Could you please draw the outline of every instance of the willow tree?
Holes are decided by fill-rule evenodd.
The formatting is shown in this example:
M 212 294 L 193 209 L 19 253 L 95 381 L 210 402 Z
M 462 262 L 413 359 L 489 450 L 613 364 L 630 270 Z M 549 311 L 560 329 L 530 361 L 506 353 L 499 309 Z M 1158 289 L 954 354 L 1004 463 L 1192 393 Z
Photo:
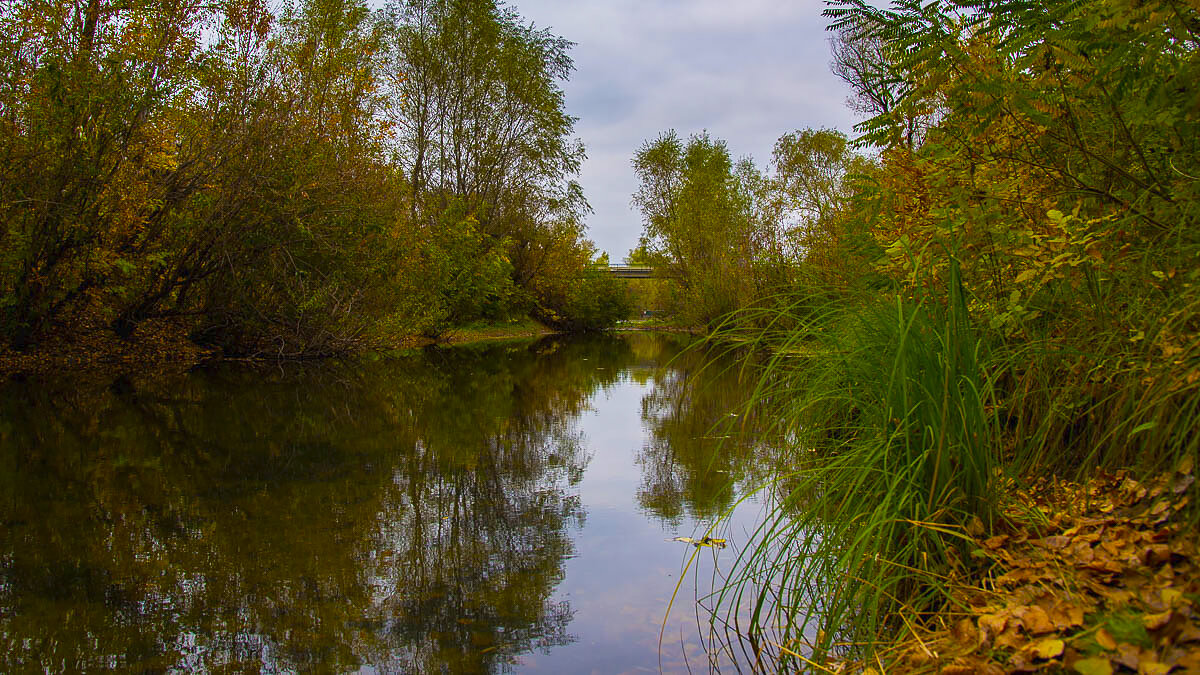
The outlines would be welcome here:
M 386 9 L 393 32 L 390 37 L 396 156 L 412 186 L 411 216 L 416 223 L 435 223 L 449 210 L 467 212 L 491 243 L 478 256 L 501 254 L 512 266 L 512 281 L 521 289 L 514 301 L 551 320 L 564 305 L 555 299 L 567 296 L 563 283 L 580 280 L 593 247 L 584 238 L 584 218 L 590 210 L 574 178 L 584 157 L 583 146 L 572 137 L 576 119 L 566 113 L 561 85 L 574 68 L 568 52 L 573 43 L 528 23 L 511 8 L 493 0 L 399 0 Z
M 491 233 L 506 235 L 515 226 L 512 222 L 531 201 L 548 205 L 572 197 L 573 188 L 567 178 L 578 170 L 583 155 L 581 146 L 570 138 L 576 119 L 566 114 L 563 93 L 559 85 L 573 70 L 569 41 L 526 23 L 515 11 L 492 0 L 406 0 L 388 7 L 395 32 L 391 43 L 397 106 L 396 111 L 398 158 L 413 186 L 415 213 L 423 207 L 442 208 L 451 197 L 461 199 Z
M 644 227 L 641 246 L 656 264 L 668 269 L 681 291 L 677 306 L 689 319 L 700 322 L 711 320 L 748 302 L 755 258 L 758 251 L 754 198 L 748 185 L 757 173 L 748 162 L 734 163 L 725 143 L 703 134 L 691 136 L 686 143 L 672 130 L 642 145 L 633 158 L 633 166 L 639 178 L 639 187 L 632 199 L 642 212 Z

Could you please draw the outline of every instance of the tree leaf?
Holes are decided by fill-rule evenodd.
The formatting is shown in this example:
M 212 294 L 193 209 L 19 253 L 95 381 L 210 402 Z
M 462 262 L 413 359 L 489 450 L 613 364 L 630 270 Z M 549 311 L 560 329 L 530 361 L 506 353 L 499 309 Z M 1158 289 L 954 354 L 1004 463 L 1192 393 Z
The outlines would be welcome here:
M 1050 638 L 1041 641 L 1035 644 L 1032 649 L 1033 653 L 1039 658 L 1044 659 L 1050 659 L 1059 656 L 1063 653 L 1065 645 L 1062 639 Z
M 1107 658 L 1101 657 L 1092 657 L 1077 661 L 1072 668 L 1082 675 L 1112 675 L 1113 671 L 1111 663 Z

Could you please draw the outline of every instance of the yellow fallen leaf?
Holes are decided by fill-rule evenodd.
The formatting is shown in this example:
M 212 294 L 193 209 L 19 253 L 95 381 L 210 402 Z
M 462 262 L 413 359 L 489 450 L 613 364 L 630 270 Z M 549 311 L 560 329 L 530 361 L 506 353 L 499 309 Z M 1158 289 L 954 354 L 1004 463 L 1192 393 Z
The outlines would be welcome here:
M 711 546 L 721 548 L 727 547 L 727 539 L 712 538 L 706 536 L 699 540 L 688 537 L 679 536 L 669 540 L 686 543 L 689 543 L 697 547 L 704 546 Z
M 996 647 L 1017 650 L 1027 643 L 1027 640 L 1018 630 L 1016 625 L 1007 628 L 996 637 L 994 643 Z
M 1071 627 L 1083 625 L 1084 616 L 1084 612 L 1083 608 L 1064 603 L 1061 603 L 1053 607 L 1049 613 L 1051 620 L 1056 628 L 1060 631 Z
M 1001 546 L 1009 539 L 1009 535 L 1004 534 L 991 537 L 985 540 L 983 543 L 986 548 L 994 550 Z
M 1183 593 L 1176 589 L 1168 588 L 1161 591 L 1161 599 L 1168 607 L 1174 607 L 1178 605 L 1183 598 Z
M 1063 640 L 1051 638 L 1043 640 L 1035 644 L 1032 649 L 1034 654 L 1039 658 L 1044 659 L 1049 659 L 1054 658 L 1062 654 L 1065 646 Z
M 967 533 L 972 536 L 975 537 L 981 536 L 985 531 L 984 525 L 981 519 L 977 516 L 973 516 L 967 523 L 965 528 Z
M 1143 623 L 1148 630 L 1155 630 L 1164 626 L 1168 623 L 1171 617 L 1171 611 L 1169 610 L 1165 612 L 1154 614 L 1148 614 L 1143 617 Z
M 1095 640 L 1100 646 L 1106 650 L 1112 651 L 1117 649 L 1117 643 L 1111 634 L 1105 628 L 1100 628 L 1095 635 Z
M 1082 675 L 1112 675 L 1113 671 L 1111 664 L 1107 658 L 1101 657 L 1093 657 L 1076 661 L 1072 668 Z
M 954 625 L 953 632 L 955 640 L 961 644 L 975 647 L 979 641 L 980 635 L 980 630 L 970 618 L 963 618 Z
M 1173 666 L 1163 663 L 1148 661 L 1142 661 L 1139 665 L 1139 675 L 1167 675 Z
M 1005 630 L 1007 622 L 1007 617 L 997 614 L 986 614 L 979 617 L 978 622 L 979 627 L 988 633 L 992 636 L 998 635 Z

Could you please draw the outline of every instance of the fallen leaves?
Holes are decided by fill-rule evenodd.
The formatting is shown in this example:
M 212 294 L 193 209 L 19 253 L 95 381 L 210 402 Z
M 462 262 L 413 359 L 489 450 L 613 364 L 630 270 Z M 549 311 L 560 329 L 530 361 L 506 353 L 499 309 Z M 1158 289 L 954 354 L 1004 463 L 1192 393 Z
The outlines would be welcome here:
M 1089 658 L 1081 659 L 1074 664 L 1074 669 L 1082 675 L 1112 675 L 1113 669 L 1109 659 L 1102 657 L 1091 657 Z
M 968 607 L 968 618 L 938 625 L 898 649 L 898 663 L 916 664 L 904 654 L 917 651 L 916 642 L 940 655 L 935 662 L 923 662 L 918 669 L 948 673 L 971 672 L 1013 673 L 1046 671 L 1101 675 L 1126 672 L 1156 674 L 1200 672 L 1200 553 L 1195 530 L 1186 524 L 1188 493 L 1195 482 L 1190 459 L 1168 474 L 1144 483 L 1125 472 L 1102 474 L 1085 485 L 1046 481 L 1025 489 L 1009 485 L 1011 499 L 1003 508 L 1009 526 L 1002 531 L 976 535 L 974 557 L 992 561 L 992 568 L 979 585 L 958 591 L 958 605 Z

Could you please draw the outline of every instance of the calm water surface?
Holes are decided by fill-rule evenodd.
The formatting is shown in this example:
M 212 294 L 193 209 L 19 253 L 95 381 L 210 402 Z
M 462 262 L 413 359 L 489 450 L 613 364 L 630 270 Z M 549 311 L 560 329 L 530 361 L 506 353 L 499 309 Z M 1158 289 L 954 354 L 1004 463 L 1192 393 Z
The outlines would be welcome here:
M 730 654 L 717 654 L 698 600 L 727 567 L 759 514 L 753 499 L 740 506 L 726 535 L 731 548 L 698 550 L 669 538 L 699 535 L 767 472 L 752 416 L 729 416 L 749 395 L 733 364 L 685 347 L 681 337 L 634 334 L 431 349 L 410 356 L 285 368 L 219 368 L 173 376 L 133 374 L 107 381 L 39 378 L 0 385 L 0 672 L 70 672 L 595 673 L 707 671 L 712 661 L 730 668 Z

